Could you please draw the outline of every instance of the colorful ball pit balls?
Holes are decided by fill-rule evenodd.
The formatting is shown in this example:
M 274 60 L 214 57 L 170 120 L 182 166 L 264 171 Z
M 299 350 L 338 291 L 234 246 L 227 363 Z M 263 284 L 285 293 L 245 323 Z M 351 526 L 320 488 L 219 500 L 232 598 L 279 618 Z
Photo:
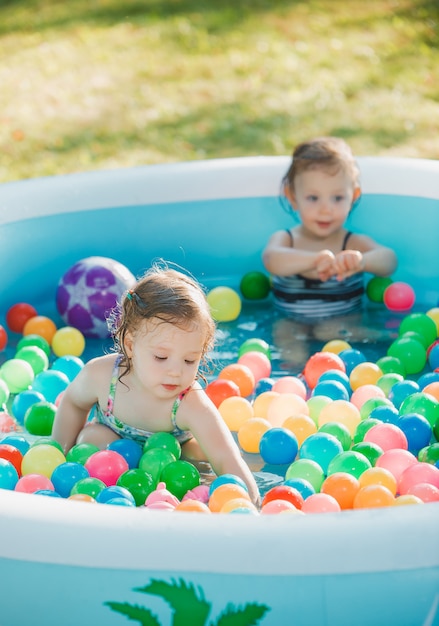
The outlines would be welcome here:
M 317 426 L 310 416 L 303 414 L 295 414 L 297 415 L 292 415 L 284 420 L 282 427 L 292 432 L 296 438 L 299 447 L 301 447 L 304 441 L 310 436 L 317 432 Z
M 238 432 L 241 427 L 246 421 L 254 416 L 254 411 L 252 405 L 249 400 L 240 396 L 234 396 L 225 399 L 218 408 L 218 410 L 230 431 L 234 432 Z
M 239 428 L 237 432 L 238 443 L 244 452 L 254 454 L 258 454 L 261 439 L 264 434 L 271 428 L 271 424 L 266 419 L 259 417 L 251 417 L 243 422 L 243 423 Z
M 0 489 L 14 490 L 17 483 L 19 479 L 19 475 L 14 465 L 9 461 L 5 459 L 0 457 Z
M 415 485 L 421 483 L 427 483 L 432 485 L 437 488 L 439 488 L 439 468 L 428 463 L 418 462 L 409 466 L 403 471 L 398 480 L 398 492 L 401 494 L 405 494 Z
M 388 507 L 394 505 L 395 497 L 388 488 L 382 485 L 368 485 L 368 486 L 361 488 L 356 495 L 354 501 L 353 509 L 364 509 Z
M 233 498 L 226 501 L 218 513 L 247 513 L 258 514 L 257 509 L 253 503 L 245 498 Z M 209 513 L 211 513 L 210 509 L 207 507 Z
M 154 490 L 157 483 L 155 482 L 150 474 L 139 468 L 135 468 L 127 471 L 122 474 L 117 481 L 117 485 L 125 488 L 133 495 L 137 507 L 143 506 L 148 495 Z
M 400 428 L 406 437 L 408 445 L 408 449 L 412 452 L 417 455 L 421 449 L 429 445 L 432 437 L 433 431 L 432 427 L 428 421 L 423 415 L 416 413 L 408 413 L 400 416 L 397 421 L 396 426 Z
M 280 394 L 271 390 L 268 390 L 261 393 L 254 398 L 253 403 L 253 411 L 255 416 L 261 417 L 266 419 L 267 417 L 268 409 L 273 399 L 277 398 Z
M 316 385 L 312 391 L 312 395 L 325 396 L 329 397 L 332 400 L 342 400 L 349 401 L 349 393 L 344 384 L 336 380 L 321 380 L 321 376 Z
M 253 271 L 245 274 L 240 281 L 240 290 L 243 297 L 249 300 L 261 300 L 267 298 L 271 290 L 271 285 L 269 277 L 261 271 Z
M 294 513 L 298 512 L 301 513 L 293 504 L 286 500 L 282 499 L 277 499 L 275 500 L 271 500 L 261 507 L 260 514 L 263 515 L 268 515 L 286 513 Z
M 49 359 L 45 351 L 37 346 L 25 346 L 16 351 L 15 358 L 24 360 L 28 362 L 31 366 L 33 370 L 35 376 L 36 376 L 43 371 L 47 370 L 49 366 Z
M 54 470 L 61 464 L 66 462 L 64 454 L 54 446 L 44 444 L 36 446 L 32 446 L 23 457 L 21 467 L 22 475 L 33 474 L 39 474 L 45 476 L 50 479 Z
M 176 461 L 177 459 L 171 451 L 163 448 L 151 448 L 142 454 L 137 467 L 151 476 L 155 484 L 157 484 L 161 478 L 162 472 L 167 465 Z
M 262 436 L 260 440 L 259 449 L 260 454 L 265 463 L 272 465 L 278 465 L 291 464 L 295 459 L 299 449 L 299 445 L 296 436 L 288 429 L 281 427 L 268 429 Z
M 409 495 L 413 495 L 421 499 L 424 503 L 431 502 L 439 502 L 439 488 L 435 487 L 435 486 L 428 483 L 417 483 L 408 489 L 407 494 Z
M 299 458 L 292 463 L 288 468 L 285 475 L 285 482 L 289 481 L 296 478 L 303 479 L 310 483 L 316 493 L 320 491 L 322 485 L 325 477 L 323 470 L 317 462 L 311 459 Z
M 339 356 L 344 364 L 346 374 L 349 377 L 352 371 L 355 367 L 361 363 L 366 362 L 366 357 L 363 352 L 357 349 L 351 348 L 351 349 L 340 351 Z
M 403 364 L 399 358 L 393 356 L 385 355 L 377 360 L 376 364 L 380 369 L 383 373 L 383 375 L 387 374 L 392 373 L 398 374 L 405 378 L 406 372 L 405 368 Z
M 211 314 L 215 321 L 220 322 L 228 322 L 236 320 L 240 315 L 242 307 L 241 299 L 238 293 L 232 288 L 225 286 L 219 286 L 210 290 L 207 296 L 207 300 Z
M 366 289 L 366 294 L 370 301 L 378 303 L 382 303 L 384 299 L 384 295 L 385 291 L 394 281 L 389 277 L 374 276 L 367 282 Z
M 433 429 L 434 430 L 439 422 L 439 402 L 435 397 L 423 392 L 415 392 L 404 399 L 399 408 L 400 415 L 404 415 L 412 413 L 416 413 L 424 416 L 428 421 Z
M 35 376 L 31 365 L 26 361 L 22 359 L 13 359 L 15 358 L 4 361 L 0 368 L 0 377 L 6 384 L 11 394 L 17 394 L 29 388 L 33 382 Z
M 27 474 L 20 477 L 15 487 L 15 491 L 23 493 L 34 493 L 40 490 L 49 490 L 53 491 L 54 489 L 53 485 L 51 481 L 47 476 L 38 474 Z
M 54 321 L 50 318 L 46 316 L 41 315 L 37 315 L 28 319 L 23 328 L 23 334 L 24 336 L 36 334 L 37 335 L 44 338 L 50 345 L 57 330 L 57 327 Z
M 0 445 L 0 459 L 6 460 L 12 464 L 17 472 L 18 476 L 22 476 L 21 466 L 23 457 L 23 453 L 13 445 L 1 442 Z
M 130 469 L 125 458 L 119 453 L 112 450 L 100 450 L 89 457 L 85 463 L 85 467 L 89 473 L 90 477 L 97 478 L 104 482 L 106 486 L 115 485 L 122 474 Z
M 345 426 L 353 438 L 359 424 L 361 421 L 361 415 L 359 410 L 355 405 L 348 401 L 344 400 L 335 400 L 322 407 L 318 419 L 318 428 L 329 422 L 336 422 Z
M 37 311 L 30 303 L 20 302 L 10 307 L 6 314 L 6 322 L 9 329 L 10 330 L 15 333 L 23 333 L 24 326 L 29 319 L 38 315 Z
M 247 352 L 252 351 L 259 351 L 263 353 L 271 360 L 271 353 L 269 344 L 264 340 L 260 338 L 251 338 L 244 341 L 240 346 L 238 350 L 238 358 Z
M 437 328 L 437 337 L 439 337 L 439 306 L 435 307 L 433 307 L 429 309 L 426 313 L 435 323 Z
M 179 442 L 171 433 L 165 432 L 156 432 L 149 436 L 146 440 L 143 446 L 143 453 L 156 448 L 164 449 L 172 453 L 177 461 L 181 456 L 181 446 Z
M 289 375 L 276 379 L 271 389 L 273 391 L 280 393 L 293 393 L 299 396 L 305 400 L 307 397 L 307 389 L 305 384 L 299 377 L 295 376 L 287 376 Z
M 238 386 L 233 380 L 221 379 L 217 379 L 212 381 L 206 386 L 205 390 L 206 394 L 214 404 L 218 408 L 225 399 L 234 396 L 241 396 L 240 390 Z
M 268 405 L 267 410 L 266 419 L 271 423 L 273 427 L 283 427 L 285 420 L 292 415 L 308 415 L 309 411 L 307 403 L 302 397 L 294 393 L 281 393 L 274 397 Z
M 283 484 L 286 486 L 290 486 L 297 490 L 302 496 L 305 501 L 308 497 L 316 492 L 314 488 L 309 481 L 303 478 L 296 477 L 292 477 L 292 478 L 285 480 Z
M 30 447 L 30 442 L 26 438 L 26 437 L 21 434 L 17 433 L 18 434 L 10 434 L 5 437 L 1 440 L 1 445 L 7 444 L 12 446 L 20 451 L 23 456 L 26 453 Z M 1 459 L 1 454 L 0 457 Z
M 66 325 L 76 328 L 86 337 L 93 337 L 104 338 L 110 336 L 106 318 L 123 294 L 135 284 L 135 277 L 125 265 L 111 258 L 95 256 L 82 259 L 69 268 L 63 275 L 59 281 L 56 293 L 56 304 L 58 312 Z
M 85 443 L 76 444 L 67 452 L 66 459 L 69 462 L 76 462 L 84 465 L 87 460 L 91 455 L 100 450 L 99 447 L 93 444 L 83 442 Z
M 332 435 L 322 432 L 318 432 L 313 435 L 309 436 L 302 444 L 299 451 L 299 457 L 302 459 L 312 460 L 319 464 L 325 474 L 327 474 L 329 465 L 333 459 L 343 452 L 343 448 L 339 440 Z
M 44 398 L 49 402 L 55 403 L 60 393 L 64 392 L 70 382 L 66 374 L 60 371 L 50 369 L 41 372 L 35 377 L 32 383 L 32 389 L 43 394 Z
M 140 459 L 143 453 L 143 449 L 141 445 L 135 441 L 130 439 L 125 439 L 121 438 L 114 441 L 107 445 L 107 449 L 114 451 L 118 453 L 124 457 L 130 469 L 138 467 Z
M 107 485 L 103 481 L 98 478 L 92 477 L 90 476 L 85 478 L 78 480 L 72 488 L 69 498 L 78 495 L 82 496 L 86 496 L 86 498 L 77 498 L 81 500 L 84 499 L 90 502 L 90 497 L 94 502 L 98 495 Z
M 367 384 L 375 385 L 379 379 L 383 374 L 379 366 L 372 362 L 366 361 L 361 363 L 360 363 L 353 368 L 349 376 L 349 380 L 352 390 L 353 391 Z
M 246 483 L 239 477 L 233 474 L 226 473 L 215 478 L 209 486 L 208 489 L 208 497 L 207 502 L 212 495 L 215 490 L 222 485 L 238 485 L 248 493 L 248 489 Z
M 338 502 L 341 510 L 352 509 L 355 497 L 360 488 L 360 480 L 351 474 L 344 472 L 337 472 L 325 478 L 320 491 L 331 496 Z
M 323 424 L 319 427 L 318 431 L 326 433 L 331 435 L 337 438 L 340 442 L 344 451 L 349 450 L 352 444 L 352 436 L 347 426 L 339 422 L 327 422 Z
M 289 502 L 294 505 L 297 509 L 301 509 L 304 502 L 304 498 L 299 490 L 289 485 L 282 484 L 274 487 L 268 490 L 262 499 L 261 506 L 263 507 L 269 502 L 275 500 L 284 500 Z
M 399 281 L 391 283 L 385 290 L 383 296 L 383 301 L 388 310 L 396 312 L 407 312 L 411 310 L 415 302 L 416 298 L 414 290 L 410 285 L 404 282 Z
M 378 467 L 386 469 L 392 473 L 396 480 L 398 482 L 403 472 L 409 467 L 417 463 L 418 462 L 416 456 L 407 450 L 401 449 L 392 449 L 386 451 L 377 459 L 375 467 Z
M 69 462 L 66 461 L 56 466 L 50 478 L 56 491 L 61 497 L 65 498 L 69 497 L 74 486 L 79 481 L 89 477 L 89 474 L 87 470 L 81 463 Z
M 332 369 L 339 370 L 345 372 L 346 368 L 344 363 L 340 356 L 336 354 L 328 352 L 316 352 L 306 362 L 303 373 L 304 378 L 309 388 L 313 389 L 316 385 L 321 375 L 326 371 Z
M 71 326 L 65 326 L 56 331 L 52 339 L 51 346 L 53 351 L 56 356 L 60 357 L 68 355 L 79 357 L 83 354 L 86 343 L 83 333 L 78 329 Z
M 0 411 L 0 433 L 8 433 L 17 430 L 17 424 L 13 417 L 4 411 Z
M 437 332 L 437 326 L 433 319 L 424 313 L 416 312 L 406 316 L 401 322 L 398 333 L 400 337 L 406 333 L 412 331 L 417 333 L 423 338 L 423 344 L 426 349 L 435 341 L 438 335 Z
M 342 452 L 334 457 L 329 463 L 327 470 L 327 474 L 328 476 L 334 473 L 341 472 L 345 472 L 359 478 L 363 472 L 371 467 L 371 464 L 367 457 L 360 453 L 352 450 Z
M 272 367 L 270 359 L 266 355 L 259 351 L 249 351 L 242 355 L 238 360 L 238 364 L 246 366 L 251 370 L 254 376 L 255 384 L 261 379 L 267 378 L 271 375 Z
M 175 507 L 174 511 L 179 512 L 195 512 L 200 513 L 211 514 L 210 510 L 206 504 L 198 500 L 187 499 L 182 501 Z
M 209 498 L 208 507 L 212 513 L 219 513 L 227 501 L 233 500 L 237 498 L 243 498 L 250 502 L 251 500 L 247 490 L 240 485 L 235 483 L 225 483 L 218 486 L 212 493 Z
M 41 348 L 46 354 L 50 359 L 51 355 L 51 348 L 49 342 L 43 337 L 39 335 L 35 334 L 30 334 L 22 337 L 18 342 L 17 347 L 17 351 L 24 347 L 29 346 L 35 346 Z
M 310 496 L 305 500 L 302 508 L 302 512 L 306 514 L 337 513 L 341 511 L 341 508 L 338 502 L 332 495 L 325 493 L 317 493 Z
M 28 433 L 39 436 L 51 436 L 52 430 L 57 408 L 55 404 L 46 400 L 33 403 L 26 411 L 24 418 L 24 426 Z
M 160 480 L 165 483 L 168 490 L 176 497 L 181 500 L 187 491 L 191 490 L 200 485 L 200 475 L 198 469 L 192 464 L 187 461 L 181 460 L 177 460 L 177 461 L 170 463 L 164 467 L 161 473 Z
M 431 349 L 428 353 L 428 362 L 432 370 L 437 370 L 439 367 L 439 343 L 436 343 Z
M 233 364 L 226 365 L 219 373 L 217 378 L 221 380 L 230 380 L 236 384 L 240 391 L 240 395 L 244 398 L 251 396 L 255 387 L 255 378 L 253 372 L 245 365 L 237 363 L 231 363 Z
M 0 352 L 4 351 L 7 345 L 8 341 L 8 335 L 5 329 L 1 324 L 0 326 Z
M 426 350 L 422 343 L 416 339 L 412 337 L 404 335 L 394 340 L 388 348 L 387 353 L 389 356 L 393 356 L 397 358 L 403 363 L 405 370 L 408 375 L 417 374 L 421 372 L 427 363 L 427 355 Z
M 352 346 L 347 341 L 339 339 L 334 339 L 329 341 L 322 347 L 321 351 L 324 352 L 326 351 L 338 354 L 344 350 L 351 349 Z
M 52 365 L 51 369 L 57 371 L 61 372 L 66 375 L 70 382 L 74 380 L 74 379 L 84 366 L 84 361 L 77 356 L 71 354 L 67 354 L 60 357 L 55 360 Z
M 390 471 L 381 467 L 373 467 L 364 471 L 358 479 L 360 488 L 363 488 L 372 485 L 380 485 L 385 487 L 395 496 L 397 492 L 397 481 Z

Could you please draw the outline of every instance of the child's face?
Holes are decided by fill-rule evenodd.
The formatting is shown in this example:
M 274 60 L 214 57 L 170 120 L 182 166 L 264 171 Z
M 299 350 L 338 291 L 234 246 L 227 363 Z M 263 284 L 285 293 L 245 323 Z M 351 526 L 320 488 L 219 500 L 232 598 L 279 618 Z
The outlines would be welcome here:
M 342 228 L 352 206 L 355 189 L 352 181 L 344 171 L 340 170 L 334 174 L 320 169 L 311 169 L 297 175 L 294 182 L 294 191 L 291 195 L 292 204 L 299 213 L 303 226 L 316 236 L 324 238 Z
M 196 377 L 203 352 L 205 336 L 201 328 L 194 324 L 185 329 L 157 319 L 145 321 L 143 326 L 135 335 L 127 334 L 126 343 L 127 354 L 132 360 L 132 370 L 133 374 L 143 386 L 160 398 L 174 398 L 193 383 Z

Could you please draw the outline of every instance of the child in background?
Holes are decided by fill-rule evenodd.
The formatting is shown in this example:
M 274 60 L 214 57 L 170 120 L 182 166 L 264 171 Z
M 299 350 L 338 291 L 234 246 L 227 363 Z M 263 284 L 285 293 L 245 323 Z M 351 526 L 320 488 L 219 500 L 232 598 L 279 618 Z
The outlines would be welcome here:
M 206 357 L 213 344 L 215 327 L 205 295 L 199 285 L 192 278 L 174 270 L 155 266 L 148 271 L 124 297 L 119 310 L 115 312 L 113 334 L 117 353 L 94 358 L 87 363 L 65 391 L 56 414 L 52 437 L 61 444 L 65 453 L 76 444 L 84 442 L 95 444 L 103 450 L 110 443 L 120 438 L 130 438 L 142 443 L 154 432 L 170 432 L 180 441 L 184 457 L 190 460 L 208 460 L 217 475 L 229 473 L 244 479 L 254 504 L 259 501 L 259 492 L 253 475 L 243 459 L 233 437 L 216 408 L 205 393 L 197 379 L 203 378 L 199 367 L 206 364 Z M 93 408 L 93 419 L 87 423 L 88 415 Z
M 316 320 L 360 311 L 364 290 L 363 272 L 381 276 L 390 276 L 397 268 L 397 259 L 393 250 L 379 244 L 366 235 L 353 233 L 346 229 L 345 222 L 361 193 L 358 168 L 350 148 L 343 140 L 333 137 L 323 137 L 302 143 L 294 150 L 292 162 L 283 180 L 283 189 L 293 212 L 301 222 L 291 229 L 277 231 L 271 236 L 263 253 L 263 265 L 272 275 L 272 288 L 276 306 L 283 312 L 295 319 Z

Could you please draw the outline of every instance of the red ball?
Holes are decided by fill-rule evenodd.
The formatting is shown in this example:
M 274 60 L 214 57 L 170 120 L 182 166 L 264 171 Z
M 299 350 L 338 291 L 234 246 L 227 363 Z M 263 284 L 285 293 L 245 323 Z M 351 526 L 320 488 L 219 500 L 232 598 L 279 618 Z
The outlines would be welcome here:
M 2 325 L 0 325 L 0 352 L 2 352 L 6 347 L 8 340 L 8 336 L 6 331 Z
M 37 312 L 35 308 L 31 305 L 27 303 L 17 303 L 11 307 L 7 312 L 6 317 L 6 321 L 9 328 L 12 332 L 22 333 L 25 325 L 27 321 L 31 318 L 36 316 Z
M 222 379 L 218 379 L 209 383 L 206 387 L 205 391 L 208 396 L 215 405 L 218 408 L 224 400 L 230 397 L 235 396 L 241 396 L 240 390 L 237 384 L 230 380 Z
M 278 500 L 285 500 L 289 502 L 294 505 L 297 509 L 301 510 L 304 502 L 304 499 L 300 491 L 291 486 L 285 485 L 278 485 L 278 486 L 271 488 L 265 495 L 262 501 L 262 508 L 266 504 L 271 501 Z
M 10 462 L 15 468 L 19 477 L 21 476 L 21 467 L 23 456 L 19 449 L 14 446 L 7 444 L 0 444 L 0 458 L 4 459 Z
M 310 357 L 305 365 L 303 373 L 306 382 L 311 390 L 315 387 L 321 375 L 328 370 L 338 370 L 344 372 L 347 370 L 344 362 L 341 357 L 334 353 L 323 351 L 325 352 L 317 352 Z
M 385 306 L 390 310 L 400 312 L 409 311 L 413 306 L 415 302 L 415 293 L 412 287 L 406 283 L 402 282 L 394 282 L 385 289 L 383 299 Z

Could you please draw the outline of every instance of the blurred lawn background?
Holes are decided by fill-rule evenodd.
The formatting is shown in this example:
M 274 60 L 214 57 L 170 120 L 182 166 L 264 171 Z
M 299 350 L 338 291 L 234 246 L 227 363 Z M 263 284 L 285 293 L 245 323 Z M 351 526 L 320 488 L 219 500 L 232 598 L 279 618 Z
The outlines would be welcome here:
M 237 156 L 290 154 L 296 143 L 316 135 L 330 134 L 344 137 L 359 157 L 365 154 L 439 159 L 439 0 L 0 0 L 0 182 L 87 170 L 108 169 L 156 163 Z

